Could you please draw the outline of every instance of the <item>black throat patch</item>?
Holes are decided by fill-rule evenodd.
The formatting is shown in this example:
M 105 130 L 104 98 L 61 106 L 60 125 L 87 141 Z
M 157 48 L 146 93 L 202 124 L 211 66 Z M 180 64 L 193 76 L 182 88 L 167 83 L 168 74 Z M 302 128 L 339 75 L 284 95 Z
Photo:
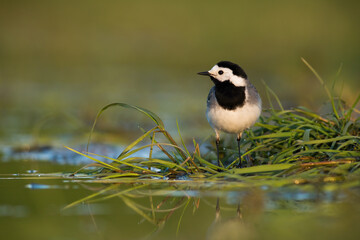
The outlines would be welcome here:
M 245 91 L 245 87 L 243 86 L 238 87 L 234 85 L 228 80 L 221 82 L 217 80 L 212 78 L 212 79 L 215 84 L 215 96 L 219 105 L 228 110 L 233 110 L 244 105 L 246 97 Z

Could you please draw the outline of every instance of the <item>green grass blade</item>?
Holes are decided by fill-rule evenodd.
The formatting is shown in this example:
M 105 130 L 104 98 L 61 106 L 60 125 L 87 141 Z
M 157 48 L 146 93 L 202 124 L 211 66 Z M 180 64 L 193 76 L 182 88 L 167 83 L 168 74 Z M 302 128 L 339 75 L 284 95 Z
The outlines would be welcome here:
M 282 112 L 283 110 L 284 112 L 284 109 L 282 105 L 280 100 L 277 95 L 265 82 L 266 81 L 262 81 L 266 88 L 269 93 L 271 93 L 271 94 L 275 99 L 278 105 Z M 271 99 L 268 96 L 269 100 Z M 271 107 L 273 108 L 272 104 Z
M 224 171 L 226 170 L 225 168 L 221 167 L 218 166 L 213 164 L 199 156 L 200 155 L 195 155 L 195 158 L 202 164 L 212 169 Z
M 359 158 L 360 156 L 360 151 L 339 151 L 338 153 L 333 156 L 333 157 L 337 156 L 348 157 Z
M 131 164 L 126 161 L 122 161 L 117 159 L 105 156 L 93 153 L 87 153 L 89 154 L 100 157 L 105 158 L 117 163 L 126 165 L 135 169 L 138 169 L 142 171 L 147 172 L 154 173 L 154 172 L 148 169 L 143 168 L 136 165 Z M 143 159 L 142 157 L 141 159 Z
M 346 114 L 345 119 L 348 120 L 350 119 L 351 115 L 359 101 L 360 101 L 360 94 L 359 94 L 356 99 L 352 106 L 351 107 Z
M 273 160 L 271 162 L 272 164 L 276 164 L 280 163 L 289 162 L 288 156 L 293 156 L 293 152 L 298 150 L 302 148 L 301 146 L 299 147 L 292 146 L 288 148 L 285 148 L 285 150 L 279 153 L 275 154 Z
M 156 125 L 162 127 L 160 128 L 164 128 L 164 125 L 161 119 L 154 113 L 148 110 L 137 106 L 124 103 L 111 103 L 102 108 L 98 113 L 95 119 L 88 138 L 87 149 L 86 151 L 88 152 L 88 147 L 90 143 L 92 134 L 93 133 L 97 122 L 102 113 L 109 108 L 114 107 L 116 106 L 125 108 L 132 109 L 139 111 L 139 112 L 144 114 L 150 118 Z
M 69 147 L 65 146 L 63 146 L 69 150 L 74 152 L 78 154 L 88 158 L 99 163 L 105 167 L 112 170 L 117 171 L 119 171 L 119 169 L 111 165 L 101 161 L 95 158 L 91 157 L 87 155 L 77 151 Z
M 303 128 L 307 129 L 311 129 L 315 130 L 320 133 L 321 133 L 325 136 L 330 137 L 337 133 L 334 129 L 330 129 L 321 125 L 309 124 L 303 124 L 305 125 L 301 125 L 296 129 L 303 129 Z M 305 135 L 305 132 L 304 133 Z
M 339 119 L 340 118 L 337 111 L 334 101 L 334 98 L 323 80 L 314 68 L 303 58 L 300 59 L 305 63 L 305 64 L 313 73 L 319 81 L 324 88 L 328 96 L 330 101 L 331 101 L 331 106 L 332 104 L 333 111 L 337 119 Z
M 342 135 L 348 135 L 348 131 L 349 127 L 354 123 L 350 121 L 348 121 L 345 125 L 343 129 L 342 130 Z
M 183 146 L 188 156 L 190 156 L 191 155 L 188 150 L 185 144 L 181 134 L 180 132 L 179 123 L 178 125 L 178 120 L 176 119 L 177 128 L 180 139 Z
M 295 154 L 293 155 L 296 156 L 301 155 L 305 155 L 311 153 L 338 153 L 341 151 L 337 150 L 324 148 L 322 149 L 311 149 L 302 151 Z
M 250 174 L 268 172 L 273 172 L 286 170 L 296 165 L 297 164 L 272 164 L 268 165 L 264 165 L 254 166 L 246 168 L 238 168 L 230 170 L 230 173 L 239 174 Z
M 141 136 L 126 147 L 121 153 L 118 157 L 119 158 L 127 153 L 134 147 L 143 140 L 154 131 L 159 128 L 157 127 L 159 126 L 157 126 L 153 128 L 148 131 Z
M 136 153 L 137 152 L 143 149 L 150 147 L 150 148 L 154 146 L 169 146 L 179 150 L 180 151 L 184 152 L 184 150 L 178 146 L 170 143 L 156 143 L 158 142 L 142 146 L 131 151 L 119 157 L 118 160 L 121 160 Z
M 297 112 L 299 112 L 308 116 L 314 118 L 318 120 L 323 121 L 327 123 L 329 122 L 328 120 L 315 113 L 311 112 L 310 110 L 306 109 L 303 107 L 299 107 L 294 110 Z
M 303 141 L 306 142 L 310 141 L 310 133 L 312 129 L 306 129 L 303 136 Z
M 317 140 L 305 141 L 300 143 L 301 145 L 314 144 L 319 144 L 332 142 L 337 141 L 339 141 L 351 139 L 360 139 L 360 137 L 354 136 L 343 136 L 341 137 L 332 138 L 326 139 L 321 139 Z
M 336 83 L 336 81 L 337 81 L 339 77 L 343 67 L 343 63 L 340 63 L 340 65 L 335 75 L 332 85 L 332 91 L 334 92 L 335 87 Z
M 183 167 L 178 164 L 164 160 L 160 159 L 150 159 L 145 162 L 143 162 L 143 164 L 147 163 L 151 164 L 149 163 L 158 163 L 162 165 L 163 166 L 171 168 L 178 168 L 180 170 L 187 172 L 187 170 Z
M 149 155 L 149 159 L 151 159 L 153 154 L 153 149 L 155 142 L 155 138 L 156 134 L 154 131 L 153 134 L 151 138 L 151 142 L 152 146 L 150 148 Z
M 255 151 L 264 147 L 264 145 L 259 145 L 255 147 L 246 152 L 241 156 L 241 157 L 243 161 L 243 156 L 245 156 L 253 152 L 255 152 Z M 238 158 L 232 162 L 227 168 L 226 166 L 226 169 L 230 169 L 237 161 L 238 163 L 238 159 L 240 158 Z
M 164 129 L 162 129 L 161 133 L 163 133 L 163 134 L 168 140 L 171 144 L 178 146 L 178 144 L 176 142 L 168 132 Z M 187 158 L 186 153 L 185 155 L 183 150 L 179 150 L 182 148 L 179 147 L 177 148 L 176 149 L 176 150 L 183 160 L 186 160 Z
M 356 144 L 360 146 L 360 142 L 359 140 L 354 138 L 354 139 L 349 140 L 341 144 L 337 149 L 338 150 L 339 150 L 345 147 L 349 146 L 352 147 L 350 146 L 355 146 Z
M 116 178 L 131 177 L 137 177 L 142 176 L 138 173 L 120 173 L 116 174 L 112 174 L 104 177 L 101 179 L 109 179 Z
M 279 132 L 277 133 L 273 133 L 260 136 L 252 137 L 252 139 L 262 139 L 271 138 L 269 139 L 274 138 L 280 138 L 291 137 L 296 134 L 294 133 L 296 132 Z
M 269 130 L 273 131 L 274 130 L 279 128 L 279 127 L 275 125 L 265 124 L 257 122 L 256 124 L 255 122 L 255 126 L 261 127 L 266 129 Z
M 268 101 L 270 105 L 270 111 L 275 112 L 274 107 L 271 100 L 270 96 L 269 91 L 266 84 L 264 80 L 262 78 L 262 82 L 265 86 L 266 94 Z

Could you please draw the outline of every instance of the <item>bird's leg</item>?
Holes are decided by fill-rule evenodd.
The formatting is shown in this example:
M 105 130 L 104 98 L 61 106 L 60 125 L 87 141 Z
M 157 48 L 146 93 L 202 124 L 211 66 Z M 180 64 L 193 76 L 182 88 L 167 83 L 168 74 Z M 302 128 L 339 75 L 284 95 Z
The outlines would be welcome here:
M 218 166 L 220 167 L 219 151 L 220 138 L 217 132 L 216 135 L 216 142 L 217 156 Z
M 239 158 L 239 162 L 238 167 L 241 168 L 242 168 L 241 155 L 240 148 L 240 144 L 242 133 L 239 133 L 237 137 L 238 149 Z

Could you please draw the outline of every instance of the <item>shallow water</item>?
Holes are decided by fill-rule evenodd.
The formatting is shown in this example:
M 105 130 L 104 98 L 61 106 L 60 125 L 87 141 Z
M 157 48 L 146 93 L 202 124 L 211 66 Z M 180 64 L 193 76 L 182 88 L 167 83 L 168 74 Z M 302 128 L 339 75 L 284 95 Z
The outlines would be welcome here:
M 255 187 L 237 182 L 209 181 L 162 181 L 156 180 L 136 181 L 124 178 L 121 182 L 99 181 L 80 175 L 73 177 L 68 173 L 78 170 L 79 166 L 65 165 L 41 161 L 14 161 L 0 162 L 0 188 L 2 193 L 0 200 L 0 226 L 4 239 L 172 239 L 176 236 L 180 239 L 338 239 L 358 239 L 359 230 L 357 226 L 360 216 L 360 189 L 342 184 L 300 185 L 290 185 L 278 188 L 265 185 Z M 57 171 L 60 174 L 44 174 Z

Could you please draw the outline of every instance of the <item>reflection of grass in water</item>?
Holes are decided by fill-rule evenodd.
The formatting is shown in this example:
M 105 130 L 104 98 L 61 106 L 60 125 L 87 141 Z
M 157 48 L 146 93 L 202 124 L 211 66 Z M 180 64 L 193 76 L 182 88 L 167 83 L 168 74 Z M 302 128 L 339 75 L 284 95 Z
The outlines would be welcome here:
M 189 227 L 189 222 L 200 225 L 199 229 L 206 227 L 209 239 L 240 239 L 238 238 L 224 238 L 224 236 L 234 236 L 243 235 L 260 236 L 256 239 L 263 239 L 262 235 L 267 236 L 267 232 L 271 235 L 265 239 L 284 239 L 277 238 L 291 229 L 295 229 L 301 235 L 305 234 L 297 226 L 309 227 L 311 233 L 322 233 L 324 228 L 336 224 L 336 229 L 334 233 L 338 234 L 338 231 L 348 231 L 352 229 L 359 216 L 358 197 L 346 191 L 331 191 L 331 194 L 323 194 L 325 189 L 314 186 L 310 189 L 306 186 L 296 187 L 296 192 L 302 194 L 307 193 L 309 197 L 298 199 L 294 193 L 292 198 L 286 200 L 278 195 L 292 193 L 293 188 L 275 189 L 275 191 L 263 191 L 258 188 L 234 188 L 223 191 L 217 191 L 220 187 L 216 184 L 207 187 L 196 181 L 189 181 L 185 184 L 174 181 L 163 182 L 158 184 L 146 180 L 141 182 L 119 183 L 102 185 L 102 190 L 96 189 L 94 193 L 70 204 L 63 209 L 68 209 L 81 203 L 92 204 L 106 201 L 110 199 L 119 199 L 145 221 L 155 226 L 153 234 L 159 234 L 167 222 L 173 221 L 177 222 L 176 232 L 182 234 L 182 230 Z M 212 190 L 217 193 L 208 198 L 202 193 L 208 193 Z M 203 215 L 201 222 L 196 222 L 197 215 Z M 277 229 L 285 225 L 289 227 L 282 230 Z M 231 196 L 233 203 L 226 203 Z M 204 208 L 207 213 L 206 217 L 203 216 Z M 230 194 L 236 190 L 238 194 Z M 244 239 L 255 239 L 249 237 Z M 171 226 L 170 222 L 167 227 Z
M 303 60 L 320 81 L 328 95 L 332 106 L 332 113 L 324 117 L 309 110 L 301 107 L 285 111 L 274 92 L 267 87 L 269 103 L 273 95 L 281 109 L 276 111 L 273 107 L 262 116 L 260 120 L 252 130 L 247 131 L 247 137 L 241 148 L 246 150 L 242 157 L 248 156 L 255 166 L 240 169 L 234 168 L 239 159 L 232 159 L 236 151 L 230 148 L 225 151 L 222 162 L 229 162 L 224 168 L 212 164 L 207 155 L 201 155 L 198 143 L 194 141 L 194 149 L 191 153 L 183 141 L 179 130 L 181 144 L 178 144 L 165 128 L 161 119 L 151 111 L 124 103 L 114 103 L 106 106 L 98 113 L 91 132 L 93 132 L 98 119 L 106 109 L 116 106 L 134 109 L 144 114 L 152 120 L 156 126 L 147 131 L 123 150 L 117 158 L 112 158 L 91 153 L 87 155 L 70 148 L 68 149 L 94 160 L 100 168 L 96 172 L 95 176 L 105 179 L 124 178 L 137 178 L 141 179 L 152 178 L 168 179 L 181 177 L 185 175 L 191 178 L 236 179 L 247 181 L 272 179 L 287 183 L 291 182 L 302 183 L 309 181 L 340 181 L 359 174 L 360 142 L 359 132 L 360 126 L 358 121 L 351 120 L 351 115 L 357 103 L 360 99 L 360 95 L 351 107 L 346 109 L 342 102 L 335 99 L 318 74 L 307 62 Z M 135 154 L 145 148 L 150 148 L 149 155 L 145 157 L 139 157 Z M 158 148 L 166 157 L 156 158 L 153 154 L 154 148 Z M 144 143 L 149 138 L 151 143 L 136 148 L 140 143 Z M 104 158 L 113 161 L 109 164 L 95 157 Z M 91 133 L 89 137 L 90 143 Z

